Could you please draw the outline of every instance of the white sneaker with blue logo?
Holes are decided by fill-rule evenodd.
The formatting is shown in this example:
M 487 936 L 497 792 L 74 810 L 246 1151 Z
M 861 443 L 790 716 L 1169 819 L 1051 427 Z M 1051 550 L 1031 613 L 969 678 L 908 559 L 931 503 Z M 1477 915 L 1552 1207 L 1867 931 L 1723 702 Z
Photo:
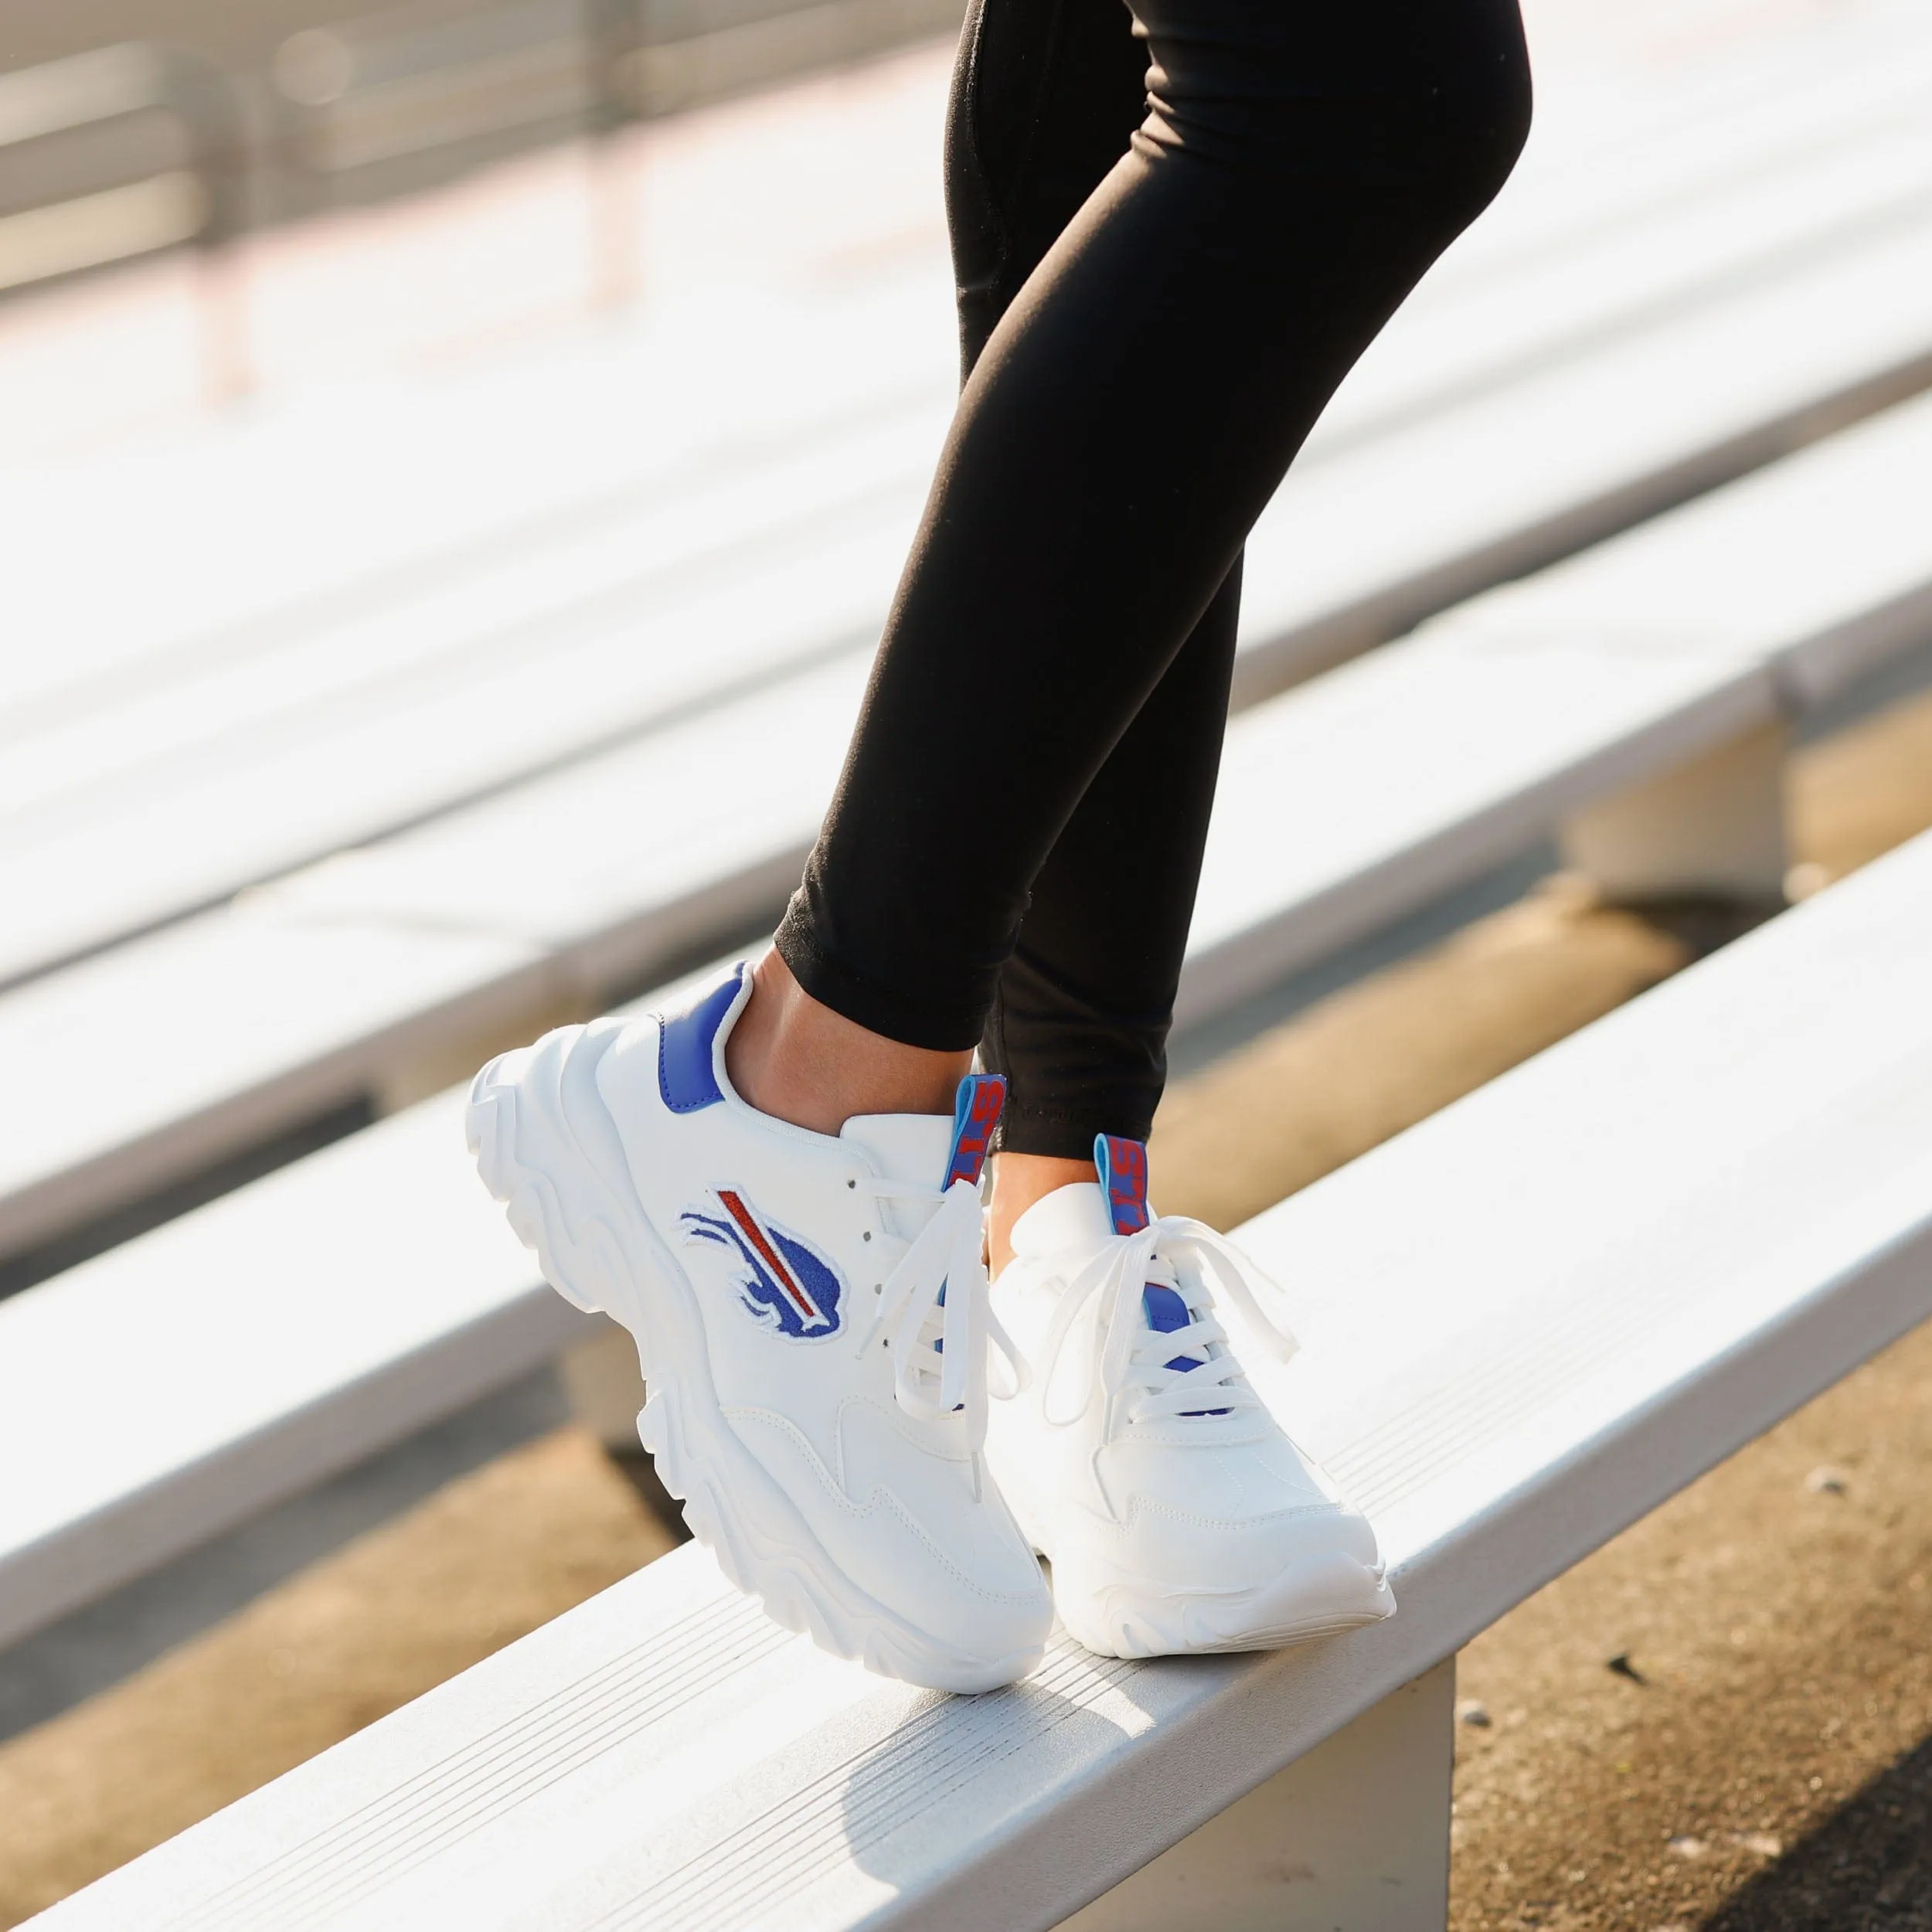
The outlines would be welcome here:
M 484 1180 L 556 1290 L 580 1308 L 608 1311 L 635 1336 L 648 1392 L 639 1432 L 696 1536 L 779 1622 L 883 1674 L 948 1691 L 983 1692 L 1024 1676 L 1040 1658 L 1052 1617 L 1040 1566 L 984 1469 L 989 1342 L 1018 1359 L 988 1314 L 978 1182 L 1004 1083 L 979 1076 L 962 1083 L 956 1116 L 856 1117 L 832 1138 L 757 1113 L 735 1094 L 725 1073 L 724 1042 L 751 986 L 740 966 L 677 1014 L 563 1028 L 485 1066 L 471 1087 L 468 1135 Z
M 1091 1651 L 1123 1658 L 1274 1648 L 1384 1618 L 1395 1610 L 1372 1527 L 1284 1433 L 1245 1377 L 1213 1308 L 1217 1294 L 1228 1297 L 1253 1332 L 1291 1354 L 1294 1339 L 1262 1304 L 1267 1291 L 1240 1250 L 1200 1222 L 1151 1216 L 1145 1150 L 1138 1142 L 1102 1135 L 1095 1146 L 1100 1181 L 1057 1189 L 1029 1209 L 1013 1228 L 1014 1258 L 993 1285 L 994 1309 L 1032 1366 L 1031 1386 L 994 1415 L 986 1447 L 996 1479 L 1034 1544 L 1051 1562 L 1055 1604 L 1067 1631 Z

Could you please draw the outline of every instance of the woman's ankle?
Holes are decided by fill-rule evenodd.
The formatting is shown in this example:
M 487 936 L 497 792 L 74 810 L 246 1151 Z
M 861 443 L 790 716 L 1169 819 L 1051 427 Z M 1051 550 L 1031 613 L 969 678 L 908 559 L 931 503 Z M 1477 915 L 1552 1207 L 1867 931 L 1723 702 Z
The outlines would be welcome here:
M 1012 1258 L 1012 1230 L 1021 1216 L 1037 1202 L 1064 1185 L 1097 1181 L 1097 1172 L 1092 1161 L 1002 1151 L 994 1156 L 992 1188 L 988 1219 L 988 1270 L 995 1278 Z
M 834 1135 L 853 1116 L 886 1113 L 950 1114 L 958 1081 L 971 1069 L 971 1052 L 950 1053 L 910 1046 L 876 1034 L 841 1015 L 806 994 L 775 950 L 768 950 L 753 968 L 753 994 L 724 1044 L 726 1071 L 740 1098 L 760 1111 L 813 1131 Z

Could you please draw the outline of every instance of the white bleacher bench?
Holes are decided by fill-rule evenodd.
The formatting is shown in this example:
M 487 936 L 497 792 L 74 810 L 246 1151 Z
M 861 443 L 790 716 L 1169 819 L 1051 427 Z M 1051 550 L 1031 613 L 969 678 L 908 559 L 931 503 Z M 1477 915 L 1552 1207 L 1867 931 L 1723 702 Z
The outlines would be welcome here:
M 0 983 L 36 972 L 547 769 L 868 641 L 883 618 L 950 407 L 951 338 L 942 314 L 882 298 L 853 304 L 845 340 L 819 315 L 788 376 L 818 406 L 754 386 L 780 426 L 706 438 L 680 416 L 660 430 L 664 374 L 604 364 L 605 389 L 558 378 L 548 406 L 458 394 L 497 434 L 481 441 L 447 398 L 361 423 L 345 447 L 312 431 L 243 443 L 189 479 L 165 473 L 115 512 L 22 502 L 15 617 L 41 648 L 2 677 L 0 893 L 16 910 L 0 935 Z M 1417 294 L 1338 395 L 1250 546 L 1237 700 L 1250 703 L 1501 579 L 1543 563 L 1932 381 L 1932 36 L 1920 32 L 1886 60 L 1866 59 L 1794 104 L 1788 85 L 1740 116 L 1678 129 L 1621 192 L 1631 151 L 1536 159 Z M 352 506 L 328 512 L 334 542 L 275 531 L 262 502 L 266 472 L 322 496 L 312 465 Z M 71 525 L 97 536 L 104 516 L 131 553 L 107 583 L 72 552 Z M 692 343 L 672 344 L 685 387 L 715 393 L 749 352 L 740 337 L 691 372 Z M 389 526 L 430 526 L 420 555 L 397 554 Z M 338 548 L 367 560 L 362 578 L 341 581 Z M 365 483 L 372 445 L 398 475 Z
M 17 1251 L 364 1093 L 397 1105 L 448 1081 L 507 1029 L 584 1011 L 768 913 L 793 878 L 831 787 L 864 666 L 842 658 L 292 879 L 0 997 L 0 1046 L 19 1104 L 0 1135 L 0 1253 Z M 1779 718 L 1931 635 L 1932 527 L 1918 511 L 1932 491 L 1932 403 L 1906 403 L 1524 583 L 1461 606 L 1415 635 L 1244 713 L 1231 732 L 1180 1010 L 1200 1020 L 1675 767 L 1753 741 L 1755 772 L 1740 770 L 1757 876 L 1702 879 L 1774 893 L 1781 867 L 1775 791 Z M 123 1070 L 109 1089 L 70 1079 L 77 1053 Z M 1583 856 L 1608 864 L 1601 837 Z
M 1247 713 L 1232 733 L 1181 999 L 1183 1017 L 1198 1021 L 1561 828 L 1583 861 L 1625 894 L 1774 895 L 1786 866 L 1780 798 L 1784 716 L 1910 648 L 1932 643 L 1932 397 L 1883 416 L 1536 577 L 1464 606 L 1416 635 Z M 539 1365 L 593 1329 L 537 1284 L 522 1250 L 504 1236 L 462 1152 L 459 1097 L 437 1098 L 0 1304 L 0 1459 L 40 1473 L 0 1495 L 0 1643 L 16 1637 Z M 340 871 L 340 917 L 260 918 L 243 977 L 216 980 L 191 951 L 178 978 L 114 983 L 103 961 L 100 996 L 83 1005 L 94 1052 L 124 1001 L 124 1092 L 45 1080 L 37 1155 L 163 1096 L 153 1138 L 194 1131 L 197 1111 L 246 1107 L 249 1011 L 311 1028 L 303 1077 L 317 1081 L 356 1052 L 352 1077 L 376 1080 L 395 1039 L 430 1003 L 418 979 L 391 1008 L 353 1002 L 390 987 L 356 947 L 434 932 L 414 957 L 454 966 L 435 994 L 512 1000 L 584 949 L 622 943 L 610 905 L 631 905 L 651 845 L 597 849 L 599 827 L 647 830 L 651 798 L 673 795 L 681 767 L 619 757 L 490 808 L 492 835 L 464 847 L 454 820 Z M 155 1081 L 141 1043 L 157 1015 L 179 1030 L 200 1022 L 212 1053 L 189 1106 Z M 716 852 L 687 823 L 674 879 L 716 893 Z M 296 1346 L 284 1325 L 289 1307 L 322 1311 Z M 748 822 L 767 834 L 782 812 L 755 794 Z M 20 1086 L 33 1062 L 0 1032 Z M 505 961 L 495 978 L 462 979 L 478 960 Z M 503 937 L 505 903 L 529 923 Z
M 974 1700 L 887 1684 L 770 1627 L 693 1546 L 661 1561 L 49 1911 L 46 1932 L 413 1927 L 855 1929 L 1248 1927 L 1438 1931 L 1445 1921 L 1454 1654 L 1514 1604 L 1932 1311 L 1932 835 L 1927 835 L 1446 1110 L 1238 1231 L 1293 1302 L 1301 1355 L 1257 1376 L 1281 1413 L 1372 1514 L 1401 1607 L 1390 1623 L 1281 1654 L 1121 1664 L 1058 1642 L 1029 1683 Z

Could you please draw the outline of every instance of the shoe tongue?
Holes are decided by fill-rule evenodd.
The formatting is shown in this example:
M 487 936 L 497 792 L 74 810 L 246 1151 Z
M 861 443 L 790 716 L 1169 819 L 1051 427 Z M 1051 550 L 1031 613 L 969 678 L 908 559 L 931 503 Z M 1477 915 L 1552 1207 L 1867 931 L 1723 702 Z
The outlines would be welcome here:
M 1006 1083 L 1002 1077 L 969 1073 L 959 1083 L 953 1116 L 901 1114 L 855 1116 L 846 1121 L 839 1136 L 862 1148 L 885 1177 L 944 1192 L 957 1179 L 978 1186 L 1005 1098 Z
M 1189 1325 L 1193 1318 L 1182 1296 L 1175 1287 L 1150 1280 L 1143 1285 L 1143 1304 L 1148 1328 L 1160 1333 L 1172 1333 Z M 1186 1358 L 1189 1366 L 1198 1366 L 1198 1358 Z M 1179 1359 L 1168 1366 L 1181 1366 Z
M 948 1116 L 910 1114 L 884 1114 L 852 1117 L 842 1126 L 838 1138 L 861 1150 L 879 1173 L 886 1178 L 937 1190 L 947 1165 L 953 1135 L 953 1121 Z
M 1158 1333 L 1169 1334 L 1186 1327 L 1194 1318 L 1182 1295 L 1175 1287 L 1151 1281 L 1144 1284 L 1142 1294 L 1144 1313 L 1149 1329 Z M 1165 1365 L 1170 1369 L 1185 1372 L 1202 1367 L 1207 1358 L 1199 1351 L 1169 1357 Z M 1182 1412 L 1184 1417 L 1220 1417 L 1230 1413 L 1225 1407 Z
M 1095 1246 L 1115 1237 L 1119 1204 L 1110 1201 L 1109 1191 L 1098 1182 L 1069 1184 L 1047 1194 L 1022 1215 L 1014 1225 L 1011 1237 L 1015 1256 L 1029 1258 L 1047 1255 L 1065 1248 Z M 1148 1328 L 1159 1333 L 1172 1333 L 1189 1326 L 1194 1319 L 1168 1267 L 1157 1261 L 1155 1271 L 1166 1281 L 1149 1279 L 1142 1286 L 1142 1309 Z M 1166 1366 L 1182 1372 L 1201 1366 L 1205 1358 L 1198 1352 L 1171 1358 Z M 1219 1416 L 1228 1412 L 1216 1409 L 1197 1413 Z
M 1011 1239 L 1016 1254 L 1038 1257 L 1067 1247 L 1095 1246 L 1111 1238 L 1114 1232 L 1103 1191 L 1097 1182 L 1077 1182 L 1060 1187 L 1043 1197 L 1021 1215 L 1013 1226 Z
M 1101 1134 L 1094 1141 L 1097 1181 L 1070 1184 L 1047 1194 L 1026 1211 L 1013 1226 L 1012 1239 L 1015 1252 L 1037 1257 L 1066 1247 L 1095 1245 L 1110 1238 L 1138 1233 L 1150 1224 L 1146 1151 L 1141 1142 Z
M 859 1149 L 882 1177 L 937 1192 L 947 1161 L 952 1134 L 952 1122 L 947 1116 L 899 1114 L 859 1116 L 849 1118 L 840 1131 L 840 1139 Z M 877 1210 L 886 1233 L 906 1242 L 916 1237 L 930 1216 L 933 1209 L 910 1200 L 888 1200 L 879 1203 Z

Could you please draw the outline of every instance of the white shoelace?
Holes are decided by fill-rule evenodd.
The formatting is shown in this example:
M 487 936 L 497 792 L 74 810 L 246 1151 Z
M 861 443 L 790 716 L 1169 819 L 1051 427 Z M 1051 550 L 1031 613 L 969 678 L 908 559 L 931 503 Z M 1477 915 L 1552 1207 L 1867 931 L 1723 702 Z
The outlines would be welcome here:
M 1285 1323 L 1263 1304 L 1262 1295 L 1278 1299 L 1278 1291 L 1243 1252 L 1207 1225 L 1186 1217 L 1167 1216 L 1134 1235 L 1111 1237 L 1097 1251 L 1068 1250 L 1063 1260 L 1066 1281 L 1036 1366 L 1049 1423 L 1066 1427 L 1086 1413 L 1097 1383 L 1107 1404 L 1107 1434 L 1121 1420 L 1148 1420 L 1264 1406 L 1246 1379 L 1210 1304 L 1221 1295 L 1240 1311 L 1256 1338 L 1280 1361 L 1291 1358 L 1298 1343 Z M 1071 1414 L 1050 1413 L 1055 1368 L 1067 1336 L 1083 1306 L 1097 1294 L 1102 1298 L 1096 1320 L 1102 1338 L 1097 1376 L 1088 1376 Z M 1143 1289 L 1164 1263 L 1193 1320 L 1172 1332 L 1154 1329 L 1146 1320 Z M 1192 1354 L 1201 1359 L 1183 1369 L 1169 1367 L 1170 1359 Z
M 1003 1354 L 1011 1369 L 1012 1386 L 999 1390 L 1002 1397 L 1018 1393 L 1029 1381 L 1027 1366 L 1016 1347 L 992 1312 L 983 1257 L 981 1205 L 978 1188 L 964 1180 L 956 1181 L 942 1194 L 908 1183 L 868 1178 L 857 1183 L 876 1199 L 937 1206 L 881 1284 L 871 1320 L 858 1338 L 861 1354 L 889 1325 L 896 1400 L 908 1415 L 931 1421 L 964 1409 L 969 1447 L 976 1454 L 984 1444 L 988 1413 L 988 1342 Z

